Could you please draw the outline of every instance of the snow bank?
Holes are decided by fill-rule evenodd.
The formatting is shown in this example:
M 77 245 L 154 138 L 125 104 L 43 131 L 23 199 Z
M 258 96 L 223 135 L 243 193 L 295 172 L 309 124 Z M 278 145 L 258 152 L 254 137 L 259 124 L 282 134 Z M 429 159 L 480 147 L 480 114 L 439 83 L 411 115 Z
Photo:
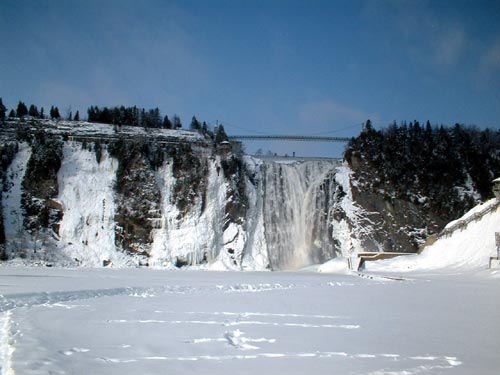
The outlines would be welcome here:
M 324 273 L 349 273 L 348 262 L 347 264 L 347 259 L 343 257 L 338 257 L 320 265 L 318 268 L 317 272 Z
M 399 272 L 417 270 L 433 270 L 437 269 L 448 270 L 452 272 L 484 269 L 488 267 L 490 256 L 496 256 L 495 233 L 500 231 L 500 207 L 487 214 L 480 219 L 470 223 L 463 229 L 454 231 L 449 237 L 443 237 L 427 248 L 419 255 L 414 255 L 374 262 L 365 262 L 365 269 L 371 271 L 392 271 Z M 497 199 L 493 199 L 476 207 L 466 214 L 459 220 L 463 220 L 495 203 Z

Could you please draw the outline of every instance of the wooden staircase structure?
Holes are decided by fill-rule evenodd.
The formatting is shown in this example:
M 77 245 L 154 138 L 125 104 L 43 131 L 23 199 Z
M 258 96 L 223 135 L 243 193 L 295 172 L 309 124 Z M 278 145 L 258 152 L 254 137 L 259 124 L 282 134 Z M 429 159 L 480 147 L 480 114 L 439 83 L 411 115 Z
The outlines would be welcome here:
M 438 239 L 449 237 L 456 231 L 466 229 L 469 224 L 479 220 L 486 215 L 497 210 L 500 206 L 500 197 L 497 197 L 496 201 L 486 207 L 480 211 L 473 214 L 464 219 L 455 221 L 452 225 L 448 226 L 435 236 L 435 240 L 431 243 Z M 348 266 L 350 270 L 358 271 L 366 261 L 370 261 L 393 258 L 399 256 L 414 255 L 414 253 L 382 252 L 361 252 L 357 254 L 357 257 L 348 257 Z M 495 257 L 490 257 L 489 268 L 500 268 L 500 232 L 495 232 L 495 239 L 497 254 Z M 417 254 L 421 253 L 422 249 L 420 249 Z

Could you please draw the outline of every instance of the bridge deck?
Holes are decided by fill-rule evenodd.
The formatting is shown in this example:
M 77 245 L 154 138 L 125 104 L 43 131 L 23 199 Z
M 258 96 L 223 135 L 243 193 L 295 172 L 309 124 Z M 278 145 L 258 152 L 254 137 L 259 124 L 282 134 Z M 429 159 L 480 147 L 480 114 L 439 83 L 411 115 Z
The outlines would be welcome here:
M 233 136 L 228 136 L 229 140 L 247 140 L 282 141 L 291 141 L 314 142 L 349 142 L 351 138 L 345 137 L 335 137 L 313 136 L 306 136 L 284 135 L 237 135 Z
M 251 154 L 250 156 L 257 159 L 272 161 L 277 162 L 287 162 L 310 161 L 332 161 L 336 162 L 341 163 L 343 162 L 343 158 L 335 157 L 331 157 L 297 156 L 273 155 L 263 155 Z

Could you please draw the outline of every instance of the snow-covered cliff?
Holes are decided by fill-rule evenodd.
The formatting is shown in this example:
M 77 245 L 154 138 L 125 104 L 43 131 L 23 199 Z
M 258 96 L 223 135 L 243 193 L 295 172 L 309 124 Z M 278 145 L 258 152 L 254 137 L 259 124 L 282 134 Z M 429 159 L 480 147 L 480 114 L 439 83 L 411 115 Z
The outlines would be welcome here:
M 361 221 L 367 215 L 353 200 L 351 189 L 351 172 L 347 164 L 337 160 L 260 160 L 211 144 L 201 144 L 184 139 L 181 133 L 169 132 L 169 142 L 159 142 L 129 135 L 125 137 L 65 137 L 53 132 L 29 137 L 19 143 L 18 152 L 4 175 L 3 221 L 5 225 L 5 254 L 9 259 L 21 258 L 28 262 L 41 261 L 64 265 L 99 266 L 201 267 L 213 269 L 260 270 L 294 269 L 360 251 L 363 238 L 370 235 Z M 44 166 L 44 158 L 51 162 Z

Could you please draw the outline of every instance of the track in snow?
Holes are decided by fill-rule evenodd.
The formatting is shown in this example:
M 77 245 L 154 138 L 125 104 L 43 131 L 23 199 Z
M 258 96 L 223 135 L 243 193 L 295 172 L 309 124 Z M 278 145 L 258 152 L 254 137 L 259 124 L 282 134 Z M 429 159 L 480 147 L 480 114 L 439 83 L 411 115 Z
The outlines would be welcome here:
M 10 368 L 21 374 L 72 373 L 112 374 L 139 373 L 157 374 L 174 373 L 302 374 L 306 372 L 376 375 L 389 374 L 493 374 L 499 363 L 487 362 L 492 352 L 485 343 L 497 340 L 485 327 L 494 320 L 495 300 L 486 305 L 480 294 L 495 290 L 488 282 L 466 284 L 442 280 L 414 279 L 410 282 L 302 273 L 258 274 L 192 272 L 160 272 L 136 270 L 84 270 L 30 269 L 23 275 L 16 275 L 17 269 L 0 269 L 0 283 L 6 292 L 0 302 L 2 312 L 0 320 L 1 344 L 0 356 L 4 369 Z M 448 306 L 459 297 L 468 301 L 463 308 L 450 315 Z M 478 322 L 474 328 L 464 324 L 474 313 Z M 36 292 L 39 283 L 47 292 Z M 477 310 L 481 304 L 486 310 Z

